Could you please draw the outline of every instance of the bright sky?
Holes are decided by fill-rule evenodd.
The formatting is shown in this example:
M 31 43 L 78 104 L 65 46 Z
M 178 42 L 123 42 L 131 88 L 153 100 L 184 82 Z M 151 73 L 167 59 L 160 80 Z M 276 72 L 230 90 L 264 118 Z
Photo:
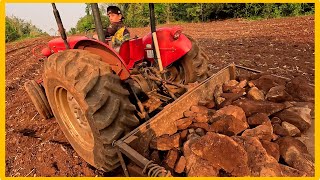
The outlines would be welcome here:
M 57 31 L 57 25 L 53 14 L 52 7 L 51 3 L 6 3 L 6 16 L 15 16 L 27 21 L 31 21 L 32 24 L 53 36 L 53 30 Z M 56 3 L 56 6 L 59 12 L 65 29 L 69 31 L 71 27 L 75 27 L 78 20 L 85 15 L 85 3 Z

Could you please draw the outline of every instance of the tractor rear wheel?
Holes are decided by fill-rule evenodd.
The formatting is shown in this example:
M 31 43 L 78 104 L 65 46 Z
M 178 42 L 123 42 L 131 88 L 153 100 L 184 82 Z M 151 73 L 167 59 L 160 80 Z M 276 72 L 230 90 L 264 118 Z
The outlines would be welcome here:
M 66 50 L 66 51 L 51 55 L 45 63 L 44 81 L 44 85 L 48 99 L 54 114 L 62 130 L 72 146 L 79 155 L 91 165 L 106 172 L 114 170 L 120 165 L 116 150 L 112 145 L 113 142 L 132 130 L 136 126 L 140 123 L 134 114 L 135 110 L 135 106 L 128 100 L 129 92 L 123 88 L 121 80 L 117 75 L 113 73 L 109 65 L 101 61 L 101 57 L 84 50 Z
M 192 46 L 189 52 L 187 53 L 176 62 L 170 67 L 168 69 L 169 75 L 167 75 L 167 79 L 174 82 L 179 83 L 186 84 L 196 82 L 196 81 L 201 82 L 207 78 L 208 76 L 208 57 L 199 46 L 197 41 L 192 38 L 192 37 L 188 35 L 184 35 L 191 41 L 192 45 Z M 180 93 L 184 91 L 183 90 L 172 85 L 170 85 L 172 91 Z
M 184 70 L 184 78 L 185 84 L 190 83 L 197 81 L 201 82 L 201 81 L 205 80 L 208 76 L 208 57 L 204 52 L 199 46 L 198 42 L 188 35 L 184 35 L 191 41 L 192 45 L 191 50 L 179 60 Z
M 52 117 L 53 115 L 52 111 L 49 104 L 43 88 L 34 80 L 30 80 L 26 82 L 25 81 L 24 87 L 35 107 L 38 112 L 44 119 L 48 119 Z

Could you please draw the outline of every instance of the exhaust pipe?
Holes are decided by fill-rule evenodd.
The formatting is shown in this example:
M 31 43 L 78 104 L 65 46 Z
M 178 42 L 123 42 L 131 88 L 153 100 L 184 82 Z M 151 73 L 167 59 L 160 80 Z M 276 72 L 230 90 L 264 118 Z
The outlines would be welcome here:
M 96 3 L 91 3 L 91 6 L 94 19 L 95 25 L 95 29 L 96 29 L 99 41 L 106 43 L 105 42 L 105 36 L 103 30 L 100 14 L 98 4 Z
M 66 49 L 70 49 L 70 47 L 67 41 L 67 38 L 64 27 L 63 26 L 60 15 L 56 7 L 55 3 L 51 3 L 53 8 L 53 12 L 57 23 L 61 38 L 63 39 Z

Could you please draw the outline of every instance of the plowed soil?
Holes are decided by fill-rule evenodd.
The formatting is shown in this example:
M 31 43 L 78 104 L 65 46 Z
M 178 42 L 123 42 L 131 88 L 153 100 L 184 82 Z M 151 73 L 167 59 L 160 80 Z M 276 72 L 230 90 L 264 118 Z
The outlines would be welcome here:
M 103 173 L 86 163 L 73 149 L 64 136 L 54 118 L 47 120 L 42 119 L 37 113 L 23 86 L 27 80 L 40 79 L 43 71 L 43 63 L 32 55 L 32 50 L 35 46 L 46 43 L 55 37 L 43 37 L 6 44 L 6 158 L 6 176 L 124 176 L 120 167 L 114 173 Z M 237 19 L 204 23 L 170 24 L 164 26 L 181 26 L 184 33 L 188 34 L 195 38 L 210 58 L 210 70 L 215 72 L 233 62 L 240 65 L 290 78 L 299 75 L 305 76 L 310 83 L 314 83 L 314 60 L 314 16 L 306 16 L 302 17 L 295 17 L 253 21 L 241 19 Z M 150 28 L 130 28 L 131 36 L 137 35 L 141 37 L 150 31 Z

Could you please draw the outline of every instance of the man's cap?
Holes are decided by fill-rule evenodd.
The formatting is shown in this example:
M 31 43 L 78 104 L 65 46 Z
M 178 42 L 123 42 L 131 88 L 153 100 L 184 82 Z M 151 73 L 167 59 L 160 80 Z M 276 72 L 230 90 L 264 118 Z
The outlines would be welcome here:
M 110 13 L 117 14 L 122 14 L 120 9 L 116 6 L 109 6 L 107 9 L 107 15 L 112 14 Z

